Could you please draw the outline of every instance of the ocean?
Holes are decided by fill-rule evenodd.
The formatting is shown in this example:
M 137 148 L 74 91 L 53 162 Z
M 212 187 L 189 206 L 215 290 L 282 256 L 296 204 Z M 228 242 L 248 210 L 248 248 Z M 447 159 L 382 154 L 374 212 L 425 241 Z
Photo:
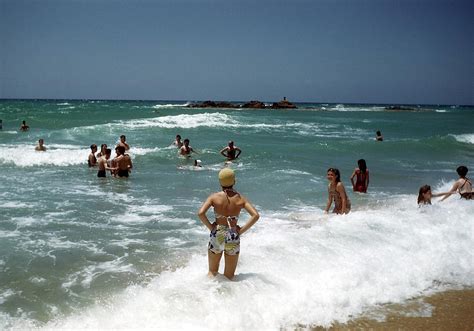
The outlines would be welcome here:
M 434 192 L 447 191 L 458 177 L 455 168 L 465 164 L 474 174 L 474 107 L 413 105 L 413 110 L 387 111 L 385 105 L 300 103 L 297 110 L 190 109 L 184 101 L 0 100 L 0 183 L 0 329 L 91 329 L 146 328 L 214 330 L 292 329 L 301 326 L 325 326 L 378 312 L 385 303 L 402 303 L 414 297 L 452 289 L 472 289 L 474 284 L 473 242 L 474 203 L 453 196 L 442 202 L 434 198 L 432 206 L 417 207 L 418 187 L 428 183 Z M 231 140 L 243 151 L 240 159 L 231 165 L 237 176 L 236 188 L 254 204 L 262 217 L 241 239 L 241 254 L 234 282 L 206 277 L 208 232 L 196 215 L 207 195 L 220 189 L 216 173 L 225 166 L 219 151 Z M 129 179 L 97 178 L 97 170 L 86 166 L 91 144 L 115 146 L 122 134 L 126 135 L 134 167 Z M 326 169 L 339 168 L 353 208 L 349 215 L 323 214 L 327 199 Z M 366 160 L 370 175 L 368 194 L 353 193 L 349 178 L 361 157 Z M 197 153 L 190 160 L 179 157 L 172 143 L 176 134 L 188 139 Z M 46 153 L 33 150 L 39 138 L 45 139 Z M 22 119 L 31 127 L 26 133 L 18 131 Z M 376 130 L 382 131 L 384 142 L 374 141 Z M 195 170 L 191 161 L 201 159 L 203 167 Z M 239 222 L 244 225 L 249 216 L 243 212 Z

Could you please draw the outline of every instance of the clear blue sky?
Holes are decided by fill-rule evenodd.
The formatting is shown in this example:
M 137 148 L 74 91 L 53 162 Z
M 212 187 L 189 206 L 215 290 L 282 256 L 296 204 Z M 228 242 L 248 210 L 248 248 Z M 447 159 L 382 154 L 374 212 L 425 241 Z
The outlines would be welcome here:
M 106 0 L 0 0 L 0 98 L 60 98 L 182 100 L 254 100 L 275 101 L 285 96 L 291 101 L 391 103 L 473 104 L 474 78 L 474 1 L 420 0 L 289 0 L 283 1 L 273 0 L 255 1 L 197 0 L 116 1 Z

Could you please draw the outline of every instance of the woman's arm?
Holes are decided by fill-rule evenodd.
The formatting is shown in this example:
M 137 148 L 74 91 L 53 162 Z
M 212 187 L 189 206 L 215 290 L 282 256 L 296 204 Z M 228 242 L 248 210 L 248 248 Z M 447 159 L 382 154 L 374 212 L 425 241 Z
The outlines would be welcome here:
M 239 235 L 243 234 L 255 224 L 259 218 L 259 214 L 252 204 L 247 200 L 245 200 L 244 209 L 249 213 L 251 217 L 250 218 L 245 225 L 241 227 L 239 231 Z
M 327 205 L 325 209 L 325 213 L 329 213 L 328 212 L 331 206 L 333 200 L 333 196 L 329 193 L 329 185 L 328 187 L 328 198 Z
M 439 195 L 444 195 L 444 197 L 439 201 L 443 201 L 453 194 L 458 190 L 459 186 L 460 185 L 458 181 L 456 181 L 450 190 L 450 191 L 443 193 L 439 193 Z
M 347 196 L 343 185 L 341 182 L 339 182 L 336 187 L 337 192 L 340 194 L 342 206 L 341 207 L 341 211 L 342 213 L 346 213 L 347 200 Z
M 353 189 L 355 189 L 355 185 L 354 180 L 353 180 L 356 175 L 356 171 L 359 169 L 356 168 L 352 174 L 350 178 L 350 180 L 352 184 Z
M 212 231 L 213 227 L 214 227 L 212 223 L 209 220 L 206 215 L 206 213 L 212 205 L 212 195 L 207 198 L 207 199 L 203 204 L 198 212 L 198 216 L 203 224 L 210 230 L 208 231 Z

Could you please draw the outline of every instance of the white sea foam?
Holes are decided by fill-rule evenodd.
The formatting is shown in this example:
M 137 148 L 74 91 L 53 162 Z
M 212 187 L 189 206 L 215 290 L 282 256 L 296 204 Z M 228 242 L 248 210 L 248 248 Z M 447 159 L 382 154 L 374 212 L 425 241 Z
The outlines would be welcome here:
M 188 101 L 187 103 L 181 104 L 161 104 L 155 105 L 151 108 L 158 109 L 172 108 L 179 107 L 186 107 L 190 104 Z
M 454 135 L 453 136 L 457 141 L 470 144 L 474 144 L 474 133 L 470 134 L 466 134 Z
M 11 202 L 6 202 L 0 203 L 0 208 L 33 208 L 33 206 L 29 204 L 26 204 L 21 202 L 17 202 L 9 201 Z
M 338 104 L 338 105 L 330 107 L 322 107 L 323 110 L 331 111 L 352 112 L 356 112 L 367 111 L 376 112 L 385 111 L 385 107 L 375 106 L 366 106 L 368 107 L 350 105 Z
M 91 149 L 80 146 L 55 144 L 47 145 L 47 152 L 38 152 L 34 150 L 34 146 L 28 145 L 0 145 L 0 164 L 13 164 L 20 167 L 27 167 L 44 165 L 49 166 L 69 166 L 73 165 L 86 164 Z M 143 155 L 155 153 L 163 149 L 157 147 L 153 148 L 135 147 L 130 148 L 130 154 L 133 158 L 134 155 Z
M 39 152 L 35 151 L 34 146 L 28 145 L 0 145 L 0 163 L 9 164 L 13 164 L 20 167 L 24 167 L 44 165 L 67 166 L 86 163 L 89 152 L 88 150 L 82 147 L 69 145 L 53 145 L 47 145 L 48 150 L 45 152 Z
M 320 209 L 300 206 L 298 211 L 286 212 L 261 211 L 262 218 L 242 239 L 241 254 L 235 283 L 227 281 L 220 276 L 212 280 L 206 279 L 207 261 L 204 247 L 202 253 L 191 255 L 184 267 L 163 272 L 146 286 L 132 286 L 109 301 L 47 324 L 45 329 L 73 329 L 80 325 L 82 329 L 174 329 L 221 330 L 224 322 L 226 330 L 245 330 L 294 328 L 297 324 L 329 326 L 334 320 L 342 322 L 385 303 L 399 303 L 412 297 L 453 286 L 474 286 L 473 254 L 474 250 L 472 217 L 474 206 L 471 202 L 452 198 L 425 208 L 416 208 L 414 195 L 406 196 L 402 195 L 380 200 L 375 209 L 355 211 L 343 216 L 324 215 Z M 73 284 L 89 285 L 95 276 L 109 269 L 130 272 L 130 267 L 117 260 L 95 265 L 71 278 L 69 286 Z M 29 321 L 24 319 L 13 324 L 15 328 L 30 327 Z M 429 307 L 422 307 L 418 314 L 429 314 Z M 174 246 L 177 242 L 169 241 L 167 245 Z
M 119 258 L 111 261 L 105 261 L 97 262 L 92 265 L 89 265 L 84 269 L 71 275 L 66 282 L 63 283 L 62 286 L 65 290 L 75 285 L 79 285 L 86 288 L 89 288 L 92 282 L 99 276 L 106 272 L 121 273 L 135 273 L 136 271 L 131 264 L 124 264 L 123 261 L 126 258 L 127 254 Z

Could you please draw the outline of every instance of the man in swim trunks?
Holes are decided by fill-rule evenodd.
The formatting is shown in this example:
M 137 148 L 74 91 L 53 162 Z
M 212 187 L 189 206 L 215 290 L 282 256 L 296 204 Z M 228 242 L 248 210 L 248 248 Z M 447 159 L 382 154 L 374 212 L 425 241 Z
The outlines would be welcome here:
M 224 252 L 225 264 L 224 275 L 231 281 L 234 276 L 240 251 L 240 236 L 254 225 L 259 218 L 259 214 L 250 202 L 233 188 L 235 181 L 235 175 L 232 169 L 224 168 L 219 173 L 219 181 L 223 191 L 221 191 L 210 195 L 199 210 L 198 215 L 203 224 L 210 230 L 210 238 L 208 246 L 208 257 L 209 269 L 208 276 L 212 277 L 218 275 L 219 265 Z M 243 208 L 250 214 L 250 218 L 243 227 L 239 227 L 237 224 L 240 213 Z M 215 218 L 215 222 L 211 223 L 206 215 L 211 206 L 214 208 Z
M 106 170 L 108 170 L 113 171 L 118 169 L 116 168 L 109 167 L 108 162 L 109 158 L 110 160 L 111 153 L 111 149 L 106 149 L 105 152 L 104 156 L 100 157 L 98 161 L 98 171 L 97 176 L 100 177 L 106 177 Z
M 184 143 L 182 147 L 181 146 L 180 151 L 179 149 L 180 155 L 187 156 L 189 157 L 191 155 L 191 151 L 192 152 L 196 153 L 190 145 L 189 147 L 190 140 L 186 138 L 183 142 Z
M 241 149 L 236 146 L 234 146 L 234 142 L 233 141 L 229 141 L 228 146 L 224 147 L 220 152 L 220 154 L 227 158 L 228 161 L 231 161 L 237 159 L 241 153 L 242 152 Z
M 118 177 L 129 177 L 129 173 L 133 167 L 131 159 L 129 155 L 125 153 L 125 147 L 123 146 L 119 146 L 115 149 L 119 154 L 119 156 L 114 159 L 115 163 L 115 165 L 117 168 L 117 173 Z

